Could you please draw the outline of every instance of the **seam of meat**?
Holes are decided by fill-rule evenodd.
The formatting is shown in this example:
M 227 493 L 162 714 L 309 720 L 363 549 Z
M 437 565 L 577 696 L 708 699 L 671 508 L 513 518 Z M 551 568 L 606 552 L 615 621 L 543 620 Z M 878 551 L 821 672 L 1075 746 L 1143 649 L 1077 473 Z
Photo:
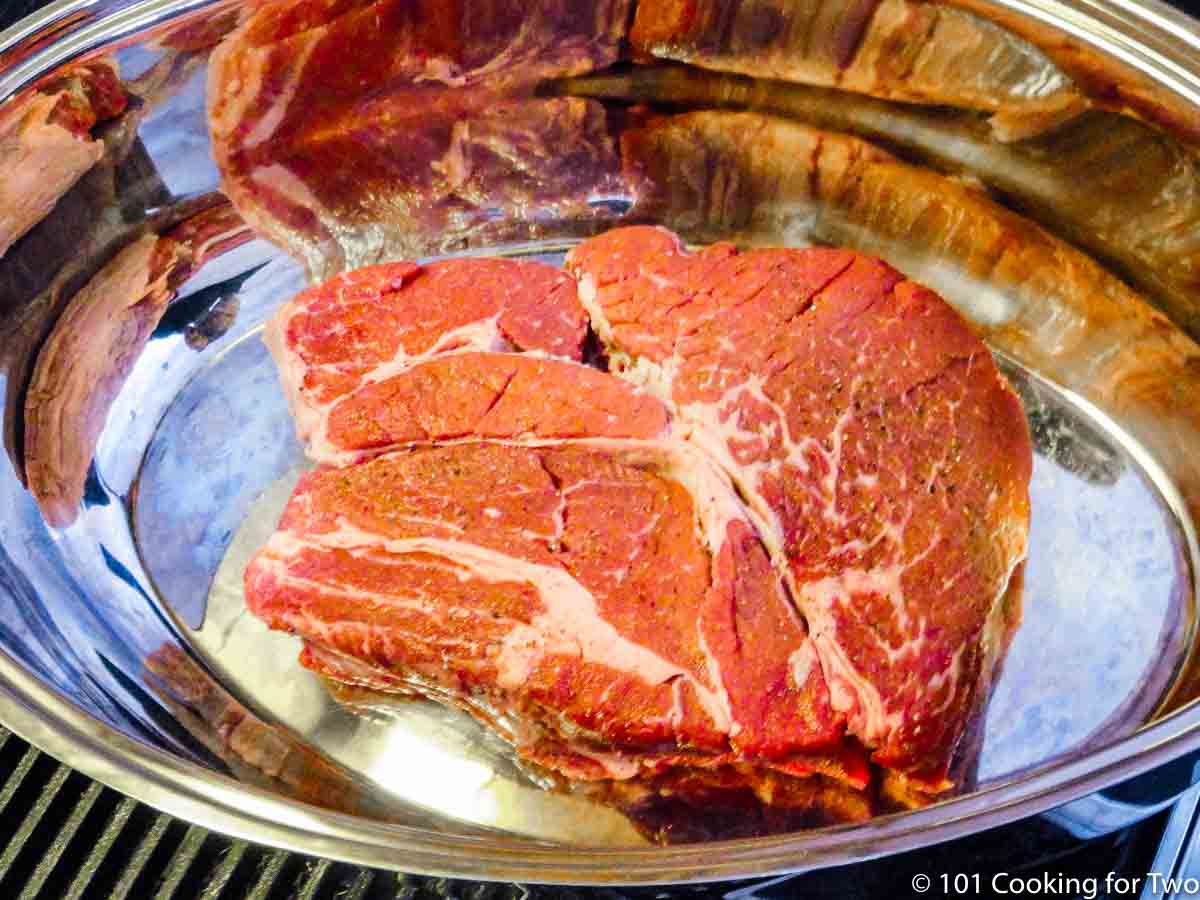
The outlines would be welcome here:
M 849 270 L 853 264 L 853 259 L 846 266 L 817 289 L 804 307 L 782 322 L 782 326 L 789 326 L 810 313 L 817 297 L 823 292 L 835 285 Z M 872 312 L 876 306 L 885 300 L 894 300 L 894 287 L 885 294 L 873 297 L 866 307 L 861 311 L 860 315 Z M 772 375 L 784 374 L 795 364 L 803 360 L 797 355 L 778 369 L 772 370 Z M 768 369 L 783 347 L 767 356 L 766 363 Z
M 546 463 L 545 458 L 538 454 L 537 459 L 540 467 L 554 487 L 558 501 L 558 505 L 554 514 L 556 529 L 556 534 L 554 538 L 547 541 L 547 548 L 554 553 L 556 562 L 565 569 L 575 578 L 576 573 L 570 570 L 557 555 L 559 551 L 570 549 L 564 541 L 568 525 L 567 518 L 569 506 L 563 493 L 563 486 L 561 478 Z
M 475 428 L 482 421 L 497 407 L 504 397 L 516 377 L 516 372 L 514 371 L 506 377 L 503 385 L 498 389 L 486 408 L 478 418 L 474 424 Z
M 881 0 L 874 0 L 874 4 L 869 14 L 863 17 L 860 26 L 853 35 L 851 43 L 844 47 L 836 60 L 836 68 L 834 72 L 834 84 L 840 84 L 844 76 L 844 72 L 853 62 L 859 54 L 864 40 L 871 27 L 874 18 L 878 11 Z
M 920 47 L 919 51 L 909 54 L 899 54 L 902 59 L 907 59 L 907 64 L 903 69 L 895 71 L 893 76 L 897 82 L 902 83 L 910 77 L 915 70 L 919 60 L 931 45 L 932 39 L 940 23 L 939 11 L 934 7 L 929 7 L 931 14 L 920 34 L 912 39 L 911 44 L 915 47 Z M 855 59 L 851 60 L 851 66 L 857 61 L 858 52 L 856 52 Z

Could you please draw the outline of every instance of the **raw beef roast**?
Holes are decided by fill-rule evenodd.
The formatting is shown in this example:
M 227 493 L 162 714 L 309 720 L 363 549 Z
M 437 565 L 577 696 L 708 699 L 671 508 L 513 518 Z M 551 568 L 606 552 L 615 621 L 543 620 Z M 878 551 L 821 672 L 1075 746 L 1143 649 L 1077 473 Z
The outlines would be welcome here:
M 531 758 L 571 778 L 624 778 L 686 766 L 717 766 L 750 760 L 797 775 L 828 770 L 865 785 L 867 768 L 853 751 L 841 756 L 841 728 L 816 665 L 794 684 L 787 657 L 806 645 L 804 626 L 788 605 L 753 529 L 733 512 L 697 526 L 697 503 L 683 483 L 672 477 L 670 455 L 567 446 L 535 447 L 473 442 L 387 455 L 349 469 L 320 469 L 303 477 L 275 535 L 247 572 L 251 608 L 271 624 L 301 633 L 309 644 L 306 663 L 338 680 L 389 690 L 410 690 L 458 703 L 493 724 Z
M 630 806 L 667 794 L 704 803 L 741 792 L 796 815 L 788 824 L 861 819 L 877 809 L 877 763 L 887 797 L 925 798 L 951 788 L 950 765 L 982 703 L 1012 622 L 1003 597 L 1025 550 L 1031 450 L 1022 410 L 985 348 L 944 302 L 876 260 L 842 250 L 738 251 L 725 244 L 688 254 L 666 230 L 630 227 L 585 241 L 568 258 L 589 314 L 584 314 L 571 279 L 541 264 L 488 259 L 375 266 L 301 293 L 272 322 L 270 340 L 303 437 L 321 466 L 302 477 L 275 534 L 246 570 L 246 602 L 267 624 L 302 636 L 304 664 L 336 682 L 456 704 L 503 735 L 529 764 Z M 607 373 L 580 362 L 588 316 L 608 355 Z
M 312 459 L 332 463 L 350 462 L 391 447 L 466 437 L 658 437 L 666 431 L 666 415 L 662 405 L 635 387 L 579 364 L 588 323 L 571 278 L 544 264 L 498 259 L 466 259 L 421 267 L 410 263 L 382 264 L 343 275 L 301 294 L 279 311 L 266 328 L 266 338 L 283 373 L 294 418 Z
M 760 250 L 741 254 L 725 243 L 690 255 L 671 232 L 647 227 L 615 230 L 578 246 L 568 260 L 618 372 L 659 392 L 674 412 L 673 429 L 718 461 L 737 486 L 811 631 L 834 707 L 877 762 L 902 772 L 930 791 L 942 791 L 954 749 L 975 703 L 975 683 L 997 653 L 989 630 L 1013 569 L 1025 554 L 1032 452 L 1019 399 L 999 375 L 988 351 L 947 303 L 878 260 L 843 250 Z

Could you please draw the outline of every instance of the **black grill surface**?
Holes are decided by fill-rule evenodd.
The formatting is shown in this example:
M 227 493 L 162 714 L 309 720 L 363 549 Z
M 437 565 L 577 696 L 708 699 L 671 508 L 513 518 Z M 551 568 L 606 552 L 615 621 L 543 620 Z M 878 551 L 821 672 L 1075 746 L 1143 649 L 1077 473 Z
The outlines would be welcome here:
M 942 873 L 980 873 L 985 884 L 995 872 L 1030 875 L 1042 872 L 1101 877 L 1108 872 L 1145 873 L 1162 830 L 1162 817 L 1115 835 L 1082 843 L 1037 818 L 921 851 L 859 865 L 797 876 L 718 885 L 616 889 L 477 883 L 380 871 L 263 847 L 217 834 L 156 811 L 83 776 L 0 728 L 0 899 L 9 900 L 309 900 L 662 900 L 789 900 L 793 898 L 839 898 L 843 900 L 922 897 L 910 888 L 915 874 L 924 873 L 936 879 Z
M 510 885 L 475 884 L 385 872 L 275 850 L 224 837 L 156 811 L 83 776 L 0 728 L 0 896 L 8 900 L 51 898 L 66 900 L 363 900 L 539 900 L 544 897 L 584 897 L 579 891 Z M 586 897 L 617 900 L 628 895 L 612 891 L 587 891 Z

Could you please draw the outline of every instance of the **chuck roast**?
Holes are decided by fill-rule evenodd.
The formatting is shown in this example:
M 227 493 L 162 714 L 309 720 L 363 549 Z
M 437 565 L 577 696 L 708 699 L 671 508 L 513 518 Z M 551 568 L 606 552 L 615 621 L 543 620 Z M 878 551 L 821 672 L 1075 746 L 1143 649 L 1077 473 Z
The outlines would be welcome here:
M 304 639 L 302 663 L 332 680 L 386 692 L 417 695 L 462 707 L 508 740 L 526 763 L 628 805 L 665 794 L 703 799 L 742 790 L 809 823 L 863 818 L 878 808 L 880 769 L 888 797 L 926 798 L 953 788 L 952 764 L 1010 638 L 1009 578 L 1026 553 L 1031 446 L 1021 406 L 984 346 L 946 303 L 878 260 L 843 250 L 737 250 L 721 243 L 691 254 L 665 229 L 639 227 L 614 230 L 575 247 L 564 274 L 536 263 L 481 259 L 377 266 L 342 276 L 299 295 L 272 321 L 269 338 L 303 438 L 320 467 L 302 477 L 276 533 L 246 569 L 246 597 L 255 615 Z M 607 371 L 581 363 L 588 321 L 606 351 Z

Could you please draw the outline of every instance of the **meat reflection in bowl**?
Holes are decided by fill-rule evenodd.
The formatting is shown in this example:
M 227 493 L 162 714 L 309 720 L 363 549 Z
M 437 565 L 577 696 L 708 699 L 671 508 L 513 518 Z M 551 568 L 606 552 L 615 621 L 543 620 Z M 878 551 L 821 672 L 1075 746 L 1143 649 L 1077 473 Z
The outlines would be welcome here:
M 788 5 L 571 3 L 424 8 L 390 0 L 338 4 L 265 2 L 247 9 L 209 59 L 207 94 L 212 151 L 237 219 L 213 197 L 213 250 L 193 251 L 176 221 L 205 222 L 191 209 L 143 226 L 69 303 L 32 369 L 20 442 L 27 477 L 49 523 L 69 529 L 85 504 L 90 466 L 108 410 L 161 318 L 191 272 L 257 233 L 303 264 L 310 285 L 279 311 L 265 332 L 313 471 L 303 475 L 276 531 L 246 571 L 246 604 L 267 623 L 304 639 L 301 661 L 347 697 L 423 697 L 463 709 L 507 741 L 535 781 L 619 805 L 653 838 L 690 841 L 862 819 L 970 790 L 987 700 L 1020 618 L 1020 569 L 1028 539 L 1031 448 L 1025 414 L 987 347 L 1118 417 L 1136 443 L 1165 460 L 1186 504 L 1196 496 L 1195 455 L 1177 452 L 1194 436 L 1195 344 L 1153 305 L 1190 324 L 1193 155 L 1161 129 L 1170 115 L 1133 102 L 1108 110 L 1065 56 L 965 10 L 899 2 L 853 4 L 838 18 Z M 1109 179 L 1132 187 L 1107 201 L 1065 202 L 1081 157 L 1055 151 L 1090 133 L 1123 150 Z M 66 370 L 84 321 L 116 323 L 96 373 Z M 564 272 L 533 260 L 423 258 L 519 246 L 570 251 Z M 1073 464 L 1083 477 L 1118 478 L 1125 457 L 1099 450 Z M 1157 675 L 1115 728 L 1131 728 L 1161 700 L 1164 676 Z M 235 302 L 220 308 L 214 339 L 238 320 Z M 1134 239 L 1170 220 L 1170 241 Z

